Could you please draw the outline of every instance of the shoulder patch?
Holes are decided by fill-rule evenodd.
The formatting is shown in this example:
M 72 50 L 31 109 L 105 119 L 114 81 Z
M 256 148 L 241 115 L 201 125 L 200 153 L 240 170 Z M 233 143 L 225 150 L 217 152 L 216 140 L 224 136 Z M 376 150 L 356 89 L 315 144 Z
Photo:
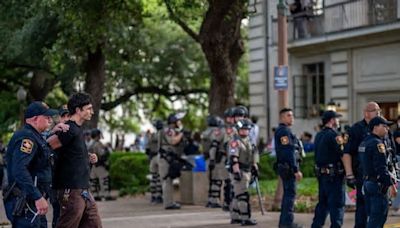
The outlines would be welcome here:
M 173 130 L 172 129 L 168 129 L 167 134 L 169 136 L 173 136 Z
M 385 153 L 386 152 L 385 145 L 382 143 L 378 143 L 380 144 L 377 144 L 378 151 L 381 153 Z
M 32 151 L 34 144 L 32 140 L 28 139 L 24 139 L 21 144 L 20 150 L 25 153 L 30 154 Z
M 338 145 L 343 145 L 344 144 L 344 140 L 342 136 L 338 135 L 337 137 L 336 135 L 336 141 Z
M 346 144 L 348 143 L 349 136 L 346 132 L 343 137 L 343 143 Z
M 214 133 L 215 136 L 219 136 L 221 134 L 221 130 L 217 128 L 218 129 L 215 129 L 213 133 Z
M 234 148 L 238 147 L 238 142 L 235 140 L 234 140 L 230 143 L 230 147 L 233 148 Z
M 289 144 L 289 140 L 288 136 L 282 136 L 280 139 L 281 144 L 284 145 L 288 145 Z

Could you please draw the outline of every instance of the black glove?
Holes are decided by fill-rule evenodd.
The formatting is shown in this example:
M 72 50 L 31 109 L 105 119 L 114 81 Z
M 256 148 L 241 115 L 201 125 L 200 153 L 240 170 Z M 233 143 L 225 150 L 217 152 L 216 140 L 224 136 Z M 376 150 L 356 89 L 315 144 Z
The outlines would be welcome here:
M 259 173 L 258 169 L 255 168 L 255 166 L 252 166 L 251 171 L 251 175 L 254 177 L 258 178 L 259 177 Z
M 241 172 L 235 172 L 234 174 L 233 172 L 234 178 L 234 180 L 239 181 L 241 181 L 242 177 Z
M 354 189 L 356 188 L 356 180 L 354 176 L 355 175 L 349 175 L 347 176 L 346 177 L 346 185 L 351 188 Z
M 209 160 L 209 165 L 208 166 L 209 170 L 213 170 L 215 167 L 215 160 Z

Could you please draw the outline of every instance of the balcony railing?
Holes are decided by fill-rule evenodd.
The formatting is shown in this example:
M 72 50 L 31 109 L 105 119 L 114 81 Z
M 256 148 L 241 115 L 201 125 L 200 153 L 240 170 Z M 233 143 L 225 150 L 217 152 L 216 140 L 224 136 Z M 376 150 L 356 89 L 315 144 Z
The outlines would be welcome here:
M 346 0 L 346 1 L 325 6 L 321 8 L 311 8 L 295 15 L 288 16 L 288 41 L 290 42 L 298 40 L 311 38 L 349 30 L 398 22 L 400 21 L 400 0 Z M 278 30 L 277 25 L 277 18 L 272 18 L 272 25 L 271 29 L 272 35 L 272 43 L 276 44 L 278 39 L 277 34 Z

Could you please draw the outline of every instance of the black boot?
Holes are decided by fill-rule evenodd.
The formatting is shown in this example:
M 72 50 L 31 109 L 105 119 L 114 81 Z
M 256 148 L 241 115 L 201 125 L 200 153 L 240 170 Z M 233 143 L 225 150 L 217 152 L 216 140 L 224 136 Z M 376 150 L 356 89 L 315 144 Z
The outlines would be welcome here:
M 241 223 L 242 226 L 252 226 L 257 224 L 256 220 L 250 219 L 246 219 L 248 220 L 242 220 Z

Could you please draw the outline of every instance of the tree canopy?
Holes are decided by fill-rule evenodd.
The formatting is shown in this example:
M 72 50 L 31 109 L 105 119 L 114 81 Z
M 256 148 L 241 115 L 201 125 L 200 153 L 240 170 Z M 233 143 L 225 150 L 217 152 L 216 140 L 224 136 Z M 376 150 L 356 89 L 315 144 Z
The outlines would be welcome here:
M 74 0 L 69 1 L 55 0 L 5 0 L 0 2 L 0 97 L 0 107 L 4 110 L 0 114 L 0 134 L 8 133 L 17 126 L 22 107 L 32 100 L 45 100 L 51 107 L 59 107 L 67 101 L 68 96 L 77 91 L 87 91 L 94 97 L 100 120 L 117 128 L 129 126 L 127 130 L 138 129 L 130 124 L 119 124 L 114 121 L 124 123 L 128 117 L 140 122 L 139 109 L 149 119 L 164 118 L 176 108 L 185 111 L 190 115 L 186 118 L 193 128 L 198 128 L 203 124 L 202 117 L 208 113 L 208 96 L 211 84 L 209 64 L 202 52 L 202 47 L 174 22 L 169 19 L 168 8 L 159 1 L 131 0 L 118 1 Z M 201 1 L 188 1 L 185 9 L 175 6 L 188 16 L 192 15 L 190 26 L 199 27 L 203 15 L 196 7 L 205 7 Z M 244 61 L 238 71 L 239 88 L 241 103 L 246 103 L 247 95 L 247 77 L 246 62 Z M 111 120 L 107 113 L 112 112 L 116 106 L 122 106 L 125 118 Z M 15 94 L 20 86 L 28 92 L 26 101 L 18 101 Z M 92 126 L 96 126 L 99 119 L 95 119 Z

